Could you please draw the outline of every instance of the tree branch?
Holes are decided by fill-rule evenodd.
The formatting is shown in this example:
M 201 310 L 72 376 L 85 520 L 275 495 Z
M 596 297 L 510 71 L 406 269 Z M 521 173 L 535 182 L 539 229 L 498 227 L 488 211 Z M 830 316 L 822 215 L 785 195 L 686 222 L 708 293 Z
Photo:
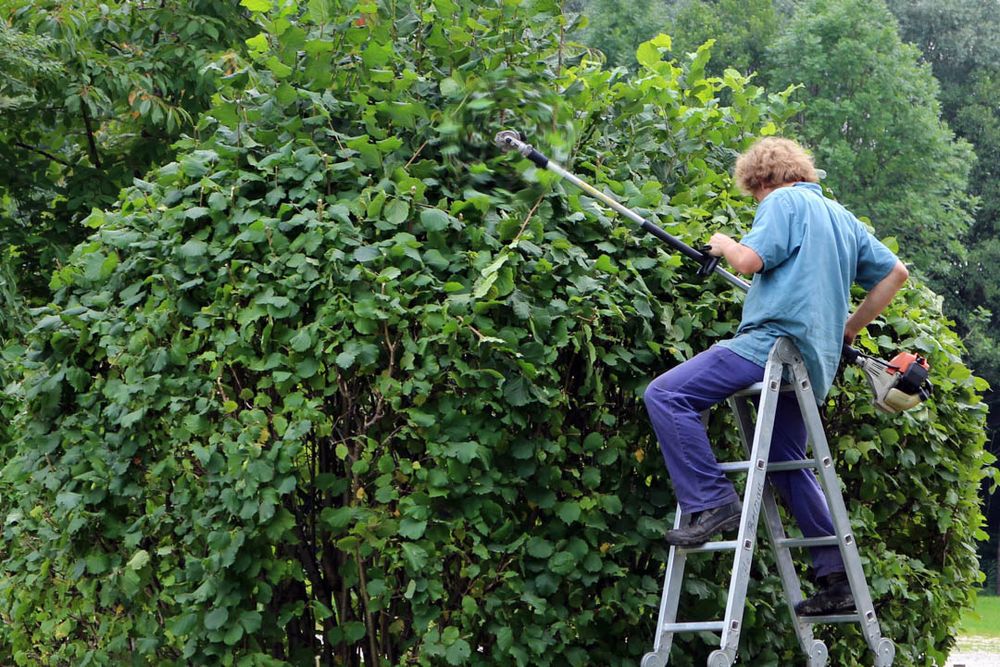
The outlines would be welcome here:
M 21 148 L 35 152 L 51 160 L 68 167 L 72 167 L 73 165 L 67 161 L 58 157 L 51 153 L 39 147 L 30 145 L 20 141 L 15 141 L 14 145 Z
M 87 134 L 88 148 L 91 160 L 96 168 L 101 168 L 101 162 L 95 139 L 91 120 L 87 104 L 81 99 L 81 110 Z

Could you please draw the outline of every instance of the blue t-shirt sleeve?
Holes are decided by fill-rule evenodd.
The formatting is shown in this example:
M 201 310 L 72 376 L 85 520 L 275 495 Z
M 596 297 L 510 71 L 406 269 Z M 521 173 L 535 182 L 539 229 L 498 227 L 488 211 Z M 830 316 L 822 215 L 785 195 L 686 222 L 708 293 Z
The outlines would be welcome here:
M 754 250 L 763 262 L 762 272 L 778 266 L 792 255 L 798 248 L 801 243 L 801 230 L 797 227 L 790 204 L 786 200 L 784 194 L 779 191 L 770 194 L 759 204 L 751 230 L 741 239 L 740 243 Z
M 860 239 L 859 237 L 857 272 L 855 281 L 865 289 L 870 289 L 886 277 L 898 261 L 898 257 L 859 223 Z

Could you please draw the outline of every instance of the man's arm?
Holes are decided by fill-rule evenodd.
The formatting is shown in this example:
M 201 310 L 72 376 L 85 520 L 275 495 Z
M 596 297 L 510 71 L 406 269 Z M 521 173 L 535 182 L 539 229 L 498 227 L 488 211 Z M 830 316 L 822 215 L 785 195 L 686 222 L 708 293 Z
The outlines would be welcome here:
M 746 274 L 753 274 L 763 269 L 763 262 L 760 256 L 752 249 L 737 242 L 727 235 L 715 232 L 709 241 L 710 248 L 708 252 L 714 256 L 724 257 L 733 269 L 739 273 Z
M 898 261 L 886 276 L 870 290 L 855 312 L 849 317 L 845 326 L 844 338 L 847 343 L 852 342 L 860 330 L 864 328 L 883 311 L 907 279 L 909 275 L 908 270 L 902 262 Z

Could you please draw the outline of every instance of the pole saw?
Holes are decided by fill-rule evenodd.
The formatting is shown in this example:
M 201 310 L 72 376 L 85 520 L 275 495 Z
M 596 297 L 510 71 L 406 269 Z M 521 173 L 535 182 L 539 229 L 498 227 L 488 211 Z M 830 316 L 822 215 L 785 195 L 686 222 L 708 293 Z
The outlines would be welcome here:
M 721 258 L 709 254 L 710 245 L 695 249 L 647 219 L 592 186 L 553 161 L 522 139 L 519 133 L 513 130 L 502 130 L 495 137 L 495 143 L 502 151 L 516 151 L 540 168 L 554 173 L 605 204 L 621 215 L 635 223 L 644 231 L 654 236 L 699 265 L 697 275 L 703 278 L 715 273 L 737 288 L 748 291 L 749 283 L 719 266 Z M 868 355 L 844 343 L 842 355 L 845 362 L 861 367 L 872 391 L 874 405 L 884 412 L 895 413 L 913 408 L 930 396 L 929 366 L 925 358 L 912 353 L 901 353 L 888 362 Z

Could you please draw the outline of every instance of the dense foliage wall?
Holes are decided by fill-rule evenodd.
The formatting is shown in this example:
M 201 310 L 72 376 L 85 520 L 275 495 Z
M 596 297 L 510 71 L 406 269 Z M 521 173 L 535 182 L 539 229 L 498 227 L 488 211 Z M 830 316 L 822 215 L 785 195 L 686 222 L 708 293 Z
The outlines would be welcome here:
M 768 94 L 733 71 L 706 79 L 707 47 L 679 63 L 664 61 L 665 35 L 639 47 L 637 76 L 605 72 L 567 41 L 556 2 L 339 4 L 312 0 L 301 9 L 267 0 L 243 0 L 262 28 L 174 161 L 154 171 L 86 220 L 93 233 L 52 277 L 53 303 L 35 313 L 16 415 L 0 475 L 0 660 L 17 664 L 315 664 L 528 665 L 633 665 L 650 646 L 673 500 L 639 397 L 652 376 L 734 331 L 741 296 L 714 279 L 702 285 L 684 263 L 586 197 L 491 145 L 494 132 L 514 125 L 558 158 L 692 242 L 718 229 L 742 234 L 752 218 L 752 202 L 734 192 L 728 173 L 734 154 L 760 133 L 775 133 L 791 112 L 786 93 Z M 946 650 L 977 574 L 973 540 L 981 521 L 974 490 L 983 475 L 981 383 L 964 367 L 935 295 L 915 283 L 859 343 L 884 355 L 901 346 L 925 352 L 935 370 L 939 392 L 919 411 L 894 418 L 874 413 L 861 378 L 850 372 L 829 399 L 830 425 L 885 633 L 899 642 L 900 664 L 928 664 Z M 775 573 L 766 559 L 755 569 L 742 646 L 754 665 L 789 664 L 797 654 Z M 694 562 L 681 613 L 704 619 L 722 610 L 728 560 Z M 830 635 L 834 665 L 866 664 L 857 632 Z M 722 457 L 736 455 L 734 424 L 721 412 L 711 426 Z M 709 646 L 699 636 L 681 643 L 673 665 L 702 663 Z

